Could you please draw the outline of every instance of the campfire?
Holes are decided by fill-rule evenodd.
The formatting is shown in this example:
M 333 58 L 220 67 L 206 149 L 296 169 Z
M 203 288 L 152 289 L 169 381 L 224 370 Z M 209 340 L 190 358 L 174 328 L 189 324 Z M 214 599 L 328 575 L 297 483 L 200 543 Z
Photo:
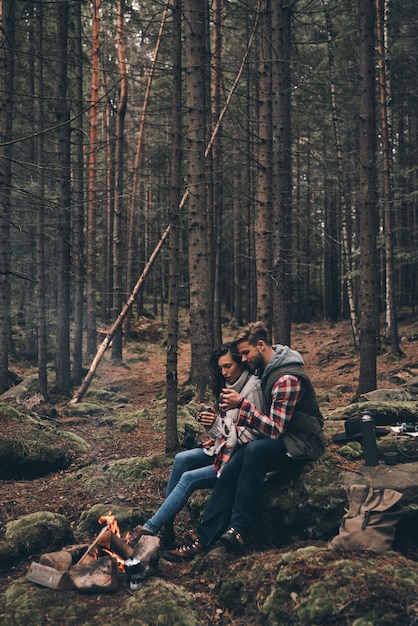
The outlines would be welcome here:
M 145 578 L 157 572 L 160 558 L 160 540 L 153 536 L 142 536 L 133 548 L 128 544 L 129 534 L 122 540 L 118 522 L 110 511 L 109 515 L 99 517 L 98 522 L 105 525 L 92 543 L 88 544 L 68 546 L 59 551 L 46 553 L 41 556 L 39 562 L 32 562 L 27 575 L 28 580 L 39 585 L 58 590 L 75 589 L 86 592 L 114 592 L 118 590 L 123 579 L 130 590 L 138 589 Z

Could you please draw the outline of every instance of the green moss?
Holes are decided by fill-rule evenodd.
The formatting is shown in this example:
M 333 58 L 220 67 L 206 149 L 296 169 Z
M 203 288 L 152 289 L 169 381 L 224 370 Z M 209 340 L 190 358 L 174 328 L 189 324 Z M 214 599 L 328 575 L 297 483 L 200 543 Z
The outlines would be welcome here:
M 73 415 L 84 416 L 98 415 L 102 414 L 108 410 L 107 408 L 95 403 L 89 402 L 80 402 L 72 405 L 68 408 L 68 412 Z
M 87 444 L 80 437 L 59 429 L 56 425 L 35 418 L 31 415 L 21 413 L 18 419 L 14 419 L 13 436 L 5 435 L 0 437 L 0 478 L 13 478 L 17 477 L 30 478 L 44 475 L 50 472 L 66 467 L 71 461 L 76 453 L 85 452 L 88 448 Z M 4 415 L 0 415 L 0 422 L 4 420 Z
M 78 452 L 83 453 L 87 452 L 90 448 L 89 444 L 81 437 L 71 432 L 67 431 L 63 431 L 61 434 L 62 438 L 70 444 L 72 449 Z
M 351 417 L 360 417 L 362 413 L 366 411 L 373 415 L 379 415 L 379 424 L 390 424 L 398 422 L 406 422 L 411 421 L 415 422 L 418 418 L 418 403 L 413 401 L 409 402 L 399 402 L 393 401 L 389 402 L 379 401 L 369 401 L 365 402 L 353 403 L 349 405 L 335 409 L 330 414 L 331 419 L 345 420 Z
M 341 559 L 334 553 L 323 548 L 317 548 L 313 551 L 298 550 L 283 555 L 275 586 L 264 604 L 264 610 L 269 624 L 280 625 L 286 623 L 301 626 L 318 626 L 319 624 L 350 623 L 355 619 L 360 624 L 386 625 L 397 624 L 408 625 L 408 615 L 404 608 L 411 603 L 408 599 L 417 588 L 417 572 L 415 564 L 394 553 L 388 553 L 383 557 L 376 557 L 362 553 L 353 553 L 349 559 Z
M 118 613 L 119 621 L 112 623 L 140 624 L 163 624 L 167 626 L 199 626 L 199 621 L 193 607 L 196 601 L 193 597 L 185 588 L 165 582 L 159 579 L 150 579 L 126 601 Z
M 111 506 L 108 504 L 97 504 L 88 510 L 82 512 L 80 518 L 78 526 L 78 531 L 82 534 L 92 536 L 96 534 L 102 529 L 105 524 L 97 521 L 102 516 L 113 515 L 117 521 L 121 534 L 131 530 L 137 525 L 145 521 L 145 516 L 142 510 L 138 508 L 128 508 L 115 505 Z
M 165 467 L 171 465 L 173 460 L 173 454 L 164 454 L 151 457 L 135 457 L 127 459 L 122 459 L 109 463 L 106 471 L 110 473 L 112 477 L 120 481 L 128 484 L 139 480 L 150 473 L 150 471 L 158 467 Z
M 103 402 L 117 404 L 130 404 L 129 400 L 127 396 L 116 392 L 104 389 L 90 389 L 85 396 L 88 398 L 92 398 L 100 402 Z
M 62 515 L 46 511 L 41 511 L 24 516 L 7 523 L 5 529 L 5 536 L 8 541 L 19 547 L 19 550 L 31 554 L 58 549 L 65 545 L 74 541 L 74 537 L 68 520 Z

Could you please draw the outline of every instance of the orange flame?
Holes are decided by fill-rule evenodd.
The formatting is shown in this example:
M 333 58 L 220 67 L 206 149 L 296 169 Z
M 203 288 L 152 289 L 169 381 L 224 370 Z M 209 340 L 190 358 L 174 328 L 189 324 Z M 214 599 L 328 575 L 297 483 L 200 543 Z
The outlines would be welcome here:
M 112 511 L 109 511 L 108 515 L 100 516 L 98 519 L 98 523 L 101 524 L 106 524 L 108 529 L 116 535 L 116 536 L 121 537 L 121 535 L 119 527 L 117 520 L 112 513 Z
M 112 511 L 109 511 L 108 515 L 101 516 L 97 519 L 99 524 L 106 524 L 108 530 L 120 538 L 121 536 L 120 529 L 117 520 L 112 513 Z M 116 562 L 118 569 L 123 572 L 125 570 L 124 565 L 124 559 L 120 555 L 115 552 L 108 549 L 102 546 L 102 551 L 110 555 Z

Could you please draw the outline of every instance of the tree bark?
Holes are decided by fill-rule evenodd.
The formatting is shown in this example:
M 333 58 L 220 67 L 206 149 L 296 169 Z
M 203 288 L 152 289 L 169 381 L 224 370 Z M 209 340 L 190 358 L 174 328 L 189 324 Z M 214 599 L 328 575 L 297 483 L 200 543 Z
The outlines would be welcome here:
M 190 303 L 191 361 L 191 382 L 196 385 L 196 401 L 203 400 L 206 388 L 208 371 L 207 370 L 208 357 L 213 348 L 211 319 L 213 311 L 212 298 L 210 298 L 210 262 L 208 246 L 207 226 L 205 152 L 206 105 L 205 98 L 205 82 L 208 78 L 205 70 L 208 60 L 205 48 L 205 13 L 207 6 L 206 0 L 184 0 L 184 37 L 186 72 L 186 111 L 185 122 L 188 177 L 188 204 Z
M 181 150 L 182 140 L 181 135 L 182 119 L 181 44 L 181 0 L 176 0 L 173 9 L 173 104 L 171 153 L 172 157 L 171 180 L 171 224 L 169 246 L 168 306 L 167 340 L 166 379 L 166 451 L 170 452 L 178 447 L 177 423 L 178 359 L 178 322 L 179 300 L 179 265 L 180 219 L 179 207 L 181 183 Z
M 387 46 L 385 46 L 385 35 L 384 20 L 386 0 L 375 0 L 376 6 L 376 25 L 378 45 L 379 88 L 381 112 L 381 138 L 383 155 L 384 223 L 385 247 L 386 281 L 386 339 L 390 342 L 392 354 L 397 355 L 401 353 L 399 342 L 396 308 L 394 256 L 394 222 L 393 217 L 394 205 L 392 175 L 392 143 L 390 133 L 389 106 L 388 105 L 390 92 L 387 73 Z
M 359 0 L 360 26 L 359 79 L 360 106 L 359 136 L 360 160 L 360 287 L 359 301 L 361 320 L 360 365 L 358 395 L 376 389 L 377 336 L 378 332 L 377 315 L 377 254 L 376 245 L 377 235 L 375 154 L 376 150 L 375 98 L 374 31 L 374 7 L 373 0 Z
M 273 293 L 271 277 L 272 261 L 272 180 L 272 80 L 271 9 L 270 0 L 263 0 L 260 6 L 259 39 L 258 45 L 259 57 L 258 68 L 259 74 L 258 111 L 259 109 L 257 175 L 257 200 L 255 224 L 256 262 L 257 272 L 257 319 L 261 320 L 271 328 L 272 320 L 272 307 Z
M 166 0 L 153 57 L 153 60 L 148 78 L 146 90 L 140 118 L 139 128 L 132 182 L 128 199 L 128 209 L 127 250 L 127 292 L 130 292 L 134 277 L 134 260 L 138 245 L 135 244 L 135 226 L 137 219 L 137 202 L 139 178 L 143 144 L 145 133 L 145 123 L 147 115 L 147 111 L 150 99 L 151 89 L 157 63 L 160 48 L 168 11 L 169 0 Z M 128 314 L 127 324 L 129 325 L 130 312 Z
M 351 250 L 349 244 L 348 228 L 347 225 L 350 213 L 346 200 L 346 196 L 344 188 L 344 169 L 342 157 L 342 151 L 339 124 L 339 117 L 335 91 L 335 85 L 334 74 L 335 76 L 332 42 L 331 22 L 327 0 L 322 0 L 324 9 L 327 27 L 328 53 L 328 58 L 330 73 L 330 84 L 331 106 L 338 165 L 337 173 L 342 219 L 343 256 L 346 274 L 345 278 L 353 339 L 355 348 L 358 349 L 359 345 L 359 336 L 358 323 L 355 305 L 351 261 Z
M 292 4 L 284 0 L 275 0 L 272 4 L 272 41 L 275 54 L 274 58 L 273 85 L 274 152 L 273 163 L 273 226 L 274 230 L 273 257 L 273 285 L 274 303 L 273 334 L 275 341 L 290 345 L 291 330 L 292 258 L 292 245 L 291 241 L 292 231 L 292 199 L 291 195 L 292 179 L 291 130 L 291 75 L 290 71 L 291 49 L 291 20 Z
M 70 254 L 71 214 L 70 173 L 71 169 L 70 148 L 70 106 L 67 98 L 68 82 L 68 51 L 67 47 L 69 12 L 68 0 L 61 0 L 57 6 L 58 11 L 57 30 L 57 77 L 55 103 L 55 113 L 57 121 L 57 136 L 59 169 L 58 198 L 59 198 L 57 243 L 58 253 L 57 317 L 56 361 L 56 383 L 59 388 L 67 391 L 71 391 L 70 348 L 70 279 L 71 259 Z
M 0 212 L 2 216 L 0 223 L 0 392 L 8 390 L 8 372 L 11 329 L 11 311 L 10 268 L 10 216 L 11 162 L 12 150 L 10 142 L 12 135 L 13 113 L 14 56 L 15 30 L 15 0 L 2 0 L 0 20 L 0 91 L 2 95 L 0 102 Z
M 88 201 L 87 224 L 87 354 L 91 356 L 96 353 L 97 345 L 96 314 L 96 215 L 97 189 L 97 148 L 98 102 L 99 64 L 100 0 L 93 0 L 92 35 L 92 58 L 91 81 L 91 94 L 90 99 L 91 103 L 89 123 L 89 152 L 88 175 Z
M 35 36 L 37 40 L 38 50 L 38 60 L 35 73 L 35 86 L 37 98 L 34 102 L 35 128 L 38 134 L 35 141 L 36 162 L 39 166 L 36 179 L 38 200 L 37 213 L 36 254 L 37 294 L 37 345 L 38 379 L 39 385 L 46 396 L 48 389 L 47 366 L 47 334 L 46 311 L 46 286 L 45 253 L 45 182 L 44 169 L 41 165 L 44 158 L 44 136 L 43 131 L 45 123 L 44 90 L 43 30 L 44 15 L 42 4 L 39 0 L 34 8 L 38 18 L 36 23 L 37 27 Z
M 75 156 L 73 197 L 74 203 L 73 243 L 74 283 L 74 328 L 73 351 L 72 379 L 75 384 L 80 384 L 82 377 L 83 341 L 84 278 L 85 274 L 84 251 L 84 151 L 83 112 L 83 67 L 81 3 L 76 3 L 74 8 L 75 14 L 74 18 L 75 36 L 74 40 L 75 50 L 75 69 L 77 98 L 75 104 Z
M 123 242 L 122 237 L 122 222 L 124 187 L 124 129 L 128 98 L 128 82 L 124 38 L 124 0 L 119 0 L 118 5 L 117 36 L 117 49 L 120 80 L 119 97 L 116 115 L 116 158 L 114 207 L 113 246 L 113 319 L 117 316 L 122 307 L 122 282 L 123 278 L 122 269 L 123 264 L 122 251 Z M 112 344 L 112 360 L 122 361 L 122 324 L 117 329 Z
M 221 345 L 222 341 L 221 307 L 222 299 L 222 277 L 221 266 L 223 230 L 222 225 L 222 148 L 221 133 L 217 133 L 216 139 L 213 143 L 212 155 L 213 223 L 213 236 L 215 257 L 214 262 L 214 303 L 213 332 L 215 345 Z M 219 118 L 221 109 L 222 56 L 222 0 L 215 0 L 213 6 L 214 39 L 213 52 L 212 111 L 212 128 Z

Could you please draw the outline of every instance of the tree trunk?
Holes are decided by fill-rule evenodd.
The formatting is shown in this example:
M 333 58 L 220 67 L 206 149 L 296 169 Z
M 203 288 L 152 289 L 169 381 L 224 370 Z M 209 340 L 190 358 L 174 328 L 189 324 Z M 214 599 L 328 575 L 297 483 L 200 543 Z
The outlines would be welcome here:
M 218 133 L 213 143 L 212 158 L 213 221 L 214 263 L 214 303 L 213 332 L 215 345 L 221 345 L 222 341 L 221 306 L 222 302 L 222 281 L 223 275 L 221 271 L 222 245 L 223 234 L 222 221 L 222 147 L 221 134 Z M 213 7 L 214 37 L 213 56 L 213 85 L 212 111 L 213 127 L 219 118 L 221 109 L 222 53 L 222 0 L 215 0 Z
M 48 389 L 47 366 L 47 338 L 46 305 L 45 253 L 45 182 L 44 169 L 41 165 L 44 158 L 44 136 L 43 131 L 45 123 L 44 90 L 43 36 L 44 13 L 42 9 L 42 2 L 38 1 L 35 10 L 38 18 L 36 35 L 38 48 L 38 55 L 37 70 L 35 74 L 35 79 L 37 98 L 34 103 L 34 110 L 36 122 L 36 130 L 38 134 L 36 138 L 36 160 L 38 164 L 37 181 L 37 193 L 38 197 L 37 216 L 36 255 L 37 277 L 37 345 L 38 377 L 39 386 L 46 396 Z
M 2 0 L 0 20 L 0 90 L 2 94 L 0 102 L 0 212 L 2 216 L 0 223 L 0 393 L 8 389 L 8 370 L 11 327 L 11 297 L 9 271 L 10 273 L 10 219 L 11 159 L 12 151 L 10 141 L 12 136 L 14 65 L 15 17 L 15 0 Z
M 74 278 L 74 330 L 72 375 L 73 383 L 80 384 L 82 377 L 83 341 L 84 273 L 84 163 L 83 102 L 83 69 L 81 3 L 76 3 L 74 7 L 75 15 L 74 19 L 75 35 L 74 40 L 75 54 L 76 94 L 75 111 L 76 119 L 74 123 L 75 129 L 74 137 L 75 143 L 75 168 L 73 197 L 74 203 L 73 246 Z
M 360 307 L 361 321 L 360 366 L 358 395 L 376 389 L 377 329 L 377 252 L 376 247 L 377 229 L 375 179 L 375 150 L 376 138 L 375 115 L 375 81 L 374 48 L 374 7 L 373 0 L 360 0 L 359 4 L 360 20 L 359 81 L 360 104 L 359 137 L 360 159 L 360 196 L 359 200 L 360 222 Z
M 87 354 L 91 356 L 96 353 L 97 343 L 96 316 L 96 213 L 97 191 L 97 136 L 98 114 L 98 96 L 99 64 L 100 0 L 93 0 L 92 35 L 92 56 L 90 110 L 88 181 L 88 202 L 87 225 Z
M 197 386 L 196 400 L 203 400 L 206 388 L 208 355 L 213 350 L 212 331 L 212 318 L 213 308 L 210 290 L 210 263 L 207 234 L 205 151 L 206 105 L 205 100 L 205 82 L 208 78 L 205 68 L 209 65 L 205 48 L 205 13 L 207 4 L 205 0 L 184 0 L 184 37 L 186 72 L 186 107 L 185 126 L 188 172 L 188 208 L 189 250 L 190 300 L 191 362 L 191 382 Z
M 359 345 L 359 337 L 358 324 L 355 306 L 351 262 L 351 250 L 349 244 L 347 225 L 350 213 L 346 201 L 346 196 L 343 183 L 344 169 L 342 159 L 342 152 L 339 125 L 339 117 L 335 94 L 334 65 L 334 60 L 332 46 L 331 22 L 327 0 L 322 0 L 327 26 L 328 50 L 328 59 L 330 71 L 330 86 L 332 114 L 338 166 L 338 183 L 342 216 L 343 253 L 346 275 L 345 276 L 351 324 L 355 348 L 357 349 Z
M 58 259 L 57 312 L 56 365 L 56 383 L 59 388 L 67 391 L 71 391 L 70 348 L 70 271 L 71 267 L 70 248 L 70 223 L 71 209 L 70 186 L 70 107 L 67 98 L 68 81 L 67 48 L 69 9 L 68 0 L 63 0 L 58 3 L 57 38 L 57 77 L 55 103 L 55 112 L 57 123 L 57 146 L 59 165 L 59 171 L 58 196 L 59 200 L 58 215 L 58 231 L 57 235 Z
M 119 0 L 118 5 L 117 36 L 117 48 L 119 72 L 120 77 L 119 98 L 116 117 L 116 174 L 114 204 L 113 251 L 113 318 L 115 319 L 122 307 L 122 268 L 123 264 L 122 251 L 122 221 L 124 186 L 124 128 L 128 97 L 128 83 L 124 39 L 124 0 Z M 115 334 L 112 344 L 112 360 L 122 361 L 122 325 L 120 325 Z
M 388 105 L 390 92 L 387 73 L 387 46 L 385 46 L 385 35 L 384 20 L 386 0 L 376 0 L 376 18 L 378 46 L 378 55 L 381 116 L 381 136 L 383 156 L 384 218 L 386 277 L 386 338 L 390 343 L 392 353 L 398 356 L 401 352 L 399 342 L 396 311 L 395 282 L 394 255 L 394 233 L 393 216 L 394 206 L 392 176 L 392 144 L 389 129 L 389 109 Z
M 169 246 L 168 306 L 167 340 L 166 381 L 166 451 L 170 452 L 178 447 L 177 424 L 178 358 L 178 322 L 179 300 L 179 257 L 180 223 L 179 207 L 181 183 L 181 124 L 182 114 L 181 49 L 181 0 L 175 0 L 173 11 L 173 101 L 171 153 L 172 157 L 171 180 L 171 224 Z
M 153 56 L 153 60 L 149 75 L 141 113 L 133 174 L 130 192 L 128 199 L 128 215 L 127 244 L 127 292 L 130 293 L 134 279 L 134 261 L 138 248 L 138 244 L 135 240 L 135 227 L 138 213 L 137 204 L 139 177 L 145 129 L 145 124 L 151 92 L 151 88 L 157 63 L 159 51 L 165 26 L 168 10 L 169 0 L 166 1 L 160 24 L 159 32 Z M 128 327 L 131 312 L 129 312 L 127 318 Z
M 272 47 L 275 52 L 274 60 L 273 83 L 274 154 L 273 161 L 273 226 L 274 230 L 273 247 L 273 285 L 274 305 L 273 334 L 275 341 L 290 345 L 291 323 L 292 276 L 291 264 L 292 256 L 291 195 L 292 173 L 291 138 L 291 109 L 290 105 L 291 91 L 290 57 L 291 51 L 291 19 L 292 5 L 286 0 L 275 0 L 272 4 Z
M 272 76 L 271 17 L 271 11 L 270 0 L 263 0 L 260 4 L 259 39 L 258 45 L 259 57 L 258 67 L 259 75 L 258 110 L 259 108 L 257 175 L 257 202 L 255 224 L 256 261 L 257 269 L 257 319 L 264 321 L 270 328 L 272 321 L 272 291 L 271 270 L 272 248 L 272 110 Z

